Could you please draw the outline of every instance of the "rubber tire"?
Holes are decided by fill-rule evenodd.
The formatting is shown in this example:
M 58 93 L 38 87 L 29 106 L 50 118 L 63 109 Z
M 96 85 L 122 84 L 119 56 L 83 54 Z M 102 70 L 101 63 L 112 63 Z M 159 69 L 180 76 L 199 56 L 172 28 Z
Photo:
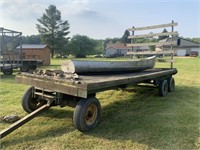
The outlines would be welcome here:
M 81 99 L 77 105 L 76 105 L 73 116 L 73 121 L 75 128 L 82 132 L 87 132 L 94 128 L 100 123 L 101 119 L 101 107 L 100 103 L 97 98 L 96 98 L 92 96 L 87 99 Z M 96 116 L 97 115 L 95 120 L 92 124 L 88 125 L 85 120 L 86 118 L 87 109 L 90 108 L 88 107 L 94 104 L 97 108 L 97 112 Z
M 13 68 L 8 68 L 10 69 L 3 69 L 4 76 L 5 75 L 12 75 L 13 73 Z
M 159 89 L 159 96 L 163 97 L 166 96 L 166 95 L 168 91 L 168 81 L 166 80 L 162 80 L 161 82 L 160 80 Z
M 29 66 L 21 66 L 20 69 L 21 72 L 28 72 L 29 70 Z
M 33 87 L 29 87 L 24 94 L 22 98 L 21 104 L 24 110 L 28 113 L 30 113 L 37 109 L 46 103 L 46 101 L 41 102 L 37 101 L 37 98 L 33 98 L 32 95 L 32 93 Z
M 33 65 L 31 66 L 30 67 L 31 70 L 36 70 L 37 68 L 37 66 L 35 65 Z
M 170 77 L 168 80 L 168 92 L 173 92 L 175 88 L 175 81 L 173 77 Z

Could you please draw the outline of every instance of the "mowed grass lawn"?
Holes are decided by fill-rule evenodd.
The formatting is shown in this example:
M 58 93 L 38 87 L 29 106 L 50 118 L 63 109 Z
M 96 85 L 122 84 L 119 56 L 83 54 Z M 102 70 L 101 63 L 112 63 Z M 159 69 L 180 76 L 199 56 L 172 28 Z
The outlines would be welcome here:
M 176 83 L 176 88 L 174 93 L 168 93 L 166 97 L 158 97 L 158 89 L 154 89 L 145 87 L 129 87 L 123 90 L 111 90 L 103 92 L 97 94 L 97 98 L 100 100 L 102 107 L 102 121 L 98 127 L 87 133 L 82 133 L 74 129 L 72 121 L 73 109 L 68 107 L 63 108 L 53 107 L 18 129 L 3 139 L 1 141 L 0 150 L 7 149 L 11 150 L 22 149 L 40 149 L 47 150 L 78 149 L 100 149 L 104 150 L 119 149 L 135 149 L 133 150 L 157 149 L 176 150 L 183 149 L 187 150 L 194 149 L 200 149 L 200 64 L 200 58 L 175 58 L 177 62 L 173 65 L 178 69 L 178 73 L 174 76 Z M 22 117 L 26 115 L 21 106 L 21 98 L 24 92 L 29 87 L 26 85 L 15 84 L 15 74 L 12 76 L 4 76 L 1 72 L 0 89 L 0 116 L 3 116 L 11 114 L 16 114 Z M 60 63 L 64 60 L 59 60 L 53 59 L 50 68 L 60 68 Z M 0 130 L 2 130 L 10 125 L 6 123 L 0 123 Z M 168 67 L 170 64 L 157 63 L 156 67 Z

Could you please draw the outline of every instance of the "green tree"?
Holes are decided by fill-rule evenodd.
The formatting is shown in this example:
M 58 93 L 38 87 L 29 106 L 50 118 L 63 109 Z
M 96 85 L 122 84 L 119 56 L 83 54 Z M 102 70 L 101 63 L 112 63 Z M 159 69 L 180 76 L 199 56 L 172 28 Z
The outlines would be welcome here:
M 95 40 L 96 42 L 95 53 L 93 54 L 103 54 L 104 52 L 104 40 Z
M 128 39 L 128 36 L 130 36 L 130 32 L 127 30 L 125 30 L 124 34 L 121 39 L 123 43 L 131 43 L 131 39 Z
M 104 41 L 105 45 L 109 44 L 110 42 L 110 44 L 115 43 L 121 43 L 122 39 L 120 38 L 114 37 L 116 38 L 106 38 Z
M 68 45 L 68 49 L 69 48 L 72 55 L 75 55 L 76 58 L 83 58 L 87 56 L 85 55 L 93 54 L 97 43 L 96 41 L 86 36 L 80 35 L 75 35 L 71 40 Z
M 41 42 L 40 36 L 38 35 L 32 35 L 28 36 L 22 36 L 23 45 L 24 44 L 40 44 Z
M 151 45 L 153 46 L 149 46 L 150 51 L 155 51 L 156 47 L 155 45 Z
M 192 41 L 198 43 L 200 43 L 200 38 L 192 38 Z
M 158 39 L 160 40 L 164 39 L 169 38 L 169 35 L 165 35 L 163 36 L 159 36 Z M 165 29 L 163 29 L 162 33 L 166 33 L 169 32 Z
M 61 12 L 58 10 L 57 9 L 55 5 L 50 5 L 45 11 L 41 18 L 37 19 L 40 24 L 36 24 L 37 29 L 41 36 L 43 42 L 47 44 L 50 47 L 52 55 L 51 55 L 53 59 L 54 55 L 55 50 L 56 51 L 60 52 L 60 51 L 64 50 L 65 45 L 68 41 L 69 37 L 65 37 L 70 33 L 69 30 L 69 24 L 67 20 L 65 21 L 64 22 L 61 18 Z

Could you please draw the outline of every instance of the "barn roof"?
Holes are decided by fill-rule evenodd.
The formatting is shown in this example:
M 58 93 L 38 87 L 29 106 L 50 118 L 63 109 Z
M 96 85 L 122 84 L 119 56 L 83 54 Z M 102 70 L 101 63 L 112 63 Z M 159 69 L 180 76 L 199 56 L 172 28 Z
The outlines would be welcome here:
M 22 49 L 42 49 L 48 46 L 46 45 L 48 44 L 22 44 Z M 21 47 L 19 46 L 16 48 L 18 49 Z

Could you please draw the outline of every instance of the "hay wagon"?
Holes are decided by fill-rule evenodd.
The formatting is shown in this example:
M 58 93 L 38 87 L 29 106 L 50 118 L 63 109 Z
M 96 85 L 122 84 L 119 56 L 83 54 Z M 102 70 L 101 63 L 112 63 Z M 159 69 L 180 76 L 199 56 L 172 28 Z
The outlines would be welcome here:
M 96 97 L 96 93 L 99 92 L 111 89 L 122 88 L 132 85 L 136 85 L 140 83 L 151 84 L 158 88 L 158 92 L 160 96 L 165 96 L 169 92 L 173 92 L 175 84 L 173 76 L 178 71 L 174 68 L 155 68 L 133 73 L 118 74 L 100 75 L 83 75 L 79 76 L 79 79 L 71 80 L 57 79 L 54 77 L 45 76 L 41 75 L 36 75 L 28 73 L 23 73 L 16 76 L 16 81 L 19 83 L 31 85 L 24 94 L 22 98 L 22 106 L 24 110 L 30 114 L 12 125 L 7 129 L 3 130 L 0 134 L 1 138 L 2 138 L 19 127 L 27 122 L 42 112 L 50 107 L 55 106 L 62 106 L 60 107 L 69 106 L 75 108 L 73 116 L 73 121 L 74 125 L 79 131 L 86 132 L 96 127 L 99 123 L 101 119 L 101 106 L 99 101 Z
M 120 88 L 124 88 L 142 83 L 153 85 L 158 88 L 158 92 L 159 96 L 166 96 L 167 92 L 174 92 L 175 82 L 173 76 L 177 73 L 177 69 L 173 67 L 173 61 L 170 61 L 171 65 L 171 68 L 156 68 L 148 69 L 140 71 L 114 74 L 111 73 L 107 74 L 97 74 L 79 75 L 78 78 L 70 75 L 67 79 L 61 78 L 57 78 L 53 76 L 49 76 L 27 73 L 23 73 L 16 76 L 16 80 L 18 83 L 30 85 L 30 86 L 24 94 L 22 98 L 22 106 L 25 111 L 30 114 L 20 120 L 11 125 L 10 127 L 0 132 L 0 138 L 4 137 L 16 129 L 32 119 L 39 114 L 45 110 L 51 107 L 56 106 L 60 106 L 62 107 L 69 106 L 74 108 L 73 121 L 74 125 L 79 131 L 86 132 L 96 127 L 100 123 L 101 117 L 101 106 L 99 101 L 96 97 L 96 93 L 99 92 L 111 89 Z M 162 25 L 150 26 L 143 28 L 130 28 L 131 31 L 144 29 L 165 27 L 178 25 L 172 22 L 173 23 Z M 167 35 L 165 33 L 155 34 L 156 35 Z M 167 34 L 175 35 L 174 31 Z M 137 36 L 132 35 L 130 38 L 136 38 Z M 173 47 L 172 43 L 163 43 L 165 44 L 169 44 Z M 145 45 L 153 45 L 153 43 L 148 43 Z M 134 46 L 133 42 L 130 46 Z M 147 35 L 143 35 L 144 37 L 149 36 Z M 173 60 L 173 54 L 172 57 Z

